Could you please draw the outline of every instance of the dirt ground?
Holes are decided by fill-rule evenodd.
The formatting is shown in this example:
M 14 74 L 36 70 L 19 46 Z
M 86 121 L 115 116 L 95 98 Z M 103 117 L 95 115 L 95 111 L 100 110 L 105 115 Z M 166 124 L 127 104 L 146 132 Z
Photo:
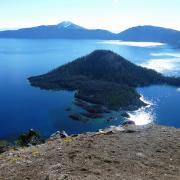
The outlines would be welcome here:
M 49 140 L 44 144 L 33 147 L 26 148 L 15 150 L 11 150 L 0 155 L 0 180 L 65 180 L 63 179 L 72 180 L 180 180 L 180 129 L 170 128 L 156 125 L 144 128 L 135 132 L 118 131 L 95 134 L 97 133 L 84 134 L 74 137 L 70 137 L 63 139 L 57 137 Z

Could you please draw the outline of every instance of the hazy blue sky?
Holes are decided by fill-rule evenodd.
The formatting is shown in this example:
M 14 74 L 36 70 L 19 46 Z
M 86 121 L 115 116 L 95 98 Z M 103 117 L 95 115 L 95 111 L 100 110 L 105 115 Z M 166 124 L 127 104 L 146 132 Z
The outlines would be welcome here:
M 180 0 L 0 0 L 0 29 L 9 28 L 23 27 L 27 27 L 39 25 L 44 24 L 56 24 L 62 21 L 67 20 L 71 21 L 82 26 L 89 28 L 102 28 L 107 29 L 113 31 L 118 31 L 123 30 L 129 27 L 139 25 L 147 25 L 147 24 L 160 26 L 174 28 L 180 30 Z

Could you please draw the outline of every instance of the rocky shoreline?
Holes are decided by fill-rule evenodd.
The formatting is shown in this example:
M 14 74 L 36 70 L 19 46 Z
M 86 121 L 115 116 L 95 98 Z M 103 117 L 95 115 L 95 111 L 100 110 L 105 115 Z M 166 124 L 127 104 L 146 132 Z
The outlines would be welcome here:
M 99 104 L 95 104 L 87 102 L 83 100 L 76 98 L 75 97 L 74 104 L 74 105 L 80 108 L 80 111 L 75 111 L 74 108 L 70 107 L 67 107 L 66 110 L 67 111 L 69 112 L 69 118 L 71 118 L 73 120 L 85 122 L 87 122 L 91 120 L 103 119 L 108 122 L 114 120 L 114 119 L 118 119 L 118 117 L 113 115 L 113 112 L 118 112 L 119 116 L 119 118 L 123 118 L 121 119 L 126 120 L 130 117 L 129 115 L 126 111 L 122 109 L 116 110 L 109 109 L 106 107 Z M 130 111 L 137 110 L 135 109 L 127 109 Z M 143 103 L 147 105 L 146 103 L 141 100 Z M 105 116 L 110 115 L 107 117 Z
M 104 179 L 144 180 L 150 180 L 154 179 L 161 180 L 180 180 L 180 129 L 153 125 L 144 126 L 126 125 L 127 126 L 108 129 L 95 133 L 88 133 L 75 136 L 70 136 L 63 138 L 56 134 L 43 144 L 26 148 L 12 149 L 0 155 L 0 180 L 9 180 L 13 179 L 17 180 L 26 179 L 33 179 L 43 180 L 47 179 L 51 180 L 58 179 Z

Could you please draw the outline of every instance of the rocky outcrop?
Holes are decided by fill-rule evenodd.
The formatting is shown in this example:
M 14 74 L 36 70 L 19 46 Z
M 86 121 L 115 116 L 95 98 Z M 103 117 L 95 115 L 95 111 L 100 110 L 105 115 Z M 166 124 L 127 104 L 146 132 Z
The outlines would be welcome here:
M 0 154 L 7 151 L 8 149 L 9 151 L 10 146 L 9 142 L 8 142 L 4 140 L 0 140 Z

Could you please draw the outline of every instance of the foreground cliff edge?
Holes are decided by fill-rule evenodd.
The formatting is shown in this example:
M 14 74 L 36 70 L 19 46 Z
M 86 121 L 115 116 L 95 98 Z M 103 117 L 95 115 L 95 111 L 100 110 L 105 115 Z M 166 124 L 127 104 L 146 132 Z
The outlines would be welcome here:
M 163 180 L 180 180 L 180 129 L 152 125 L 143 128 L 137 127 L 135 131 L 129 131 L 125 128 L 124 130 L 120 129 L 113 129 L 98 133 L 89 133 L 80 135 L 73 137 L 61 138 L 57 136 L 49 140 L 44 144 L 21 149 L 11 150 L 0 155 L 0 179 L 5 180 L 18 179 L 16 180 L 28 179 L 32 180 L 36 179 L 40 180 L 71 179 L 90 179 L 88 180 L 105 179 L 141 180 L 150 180 L 154 179 Z

